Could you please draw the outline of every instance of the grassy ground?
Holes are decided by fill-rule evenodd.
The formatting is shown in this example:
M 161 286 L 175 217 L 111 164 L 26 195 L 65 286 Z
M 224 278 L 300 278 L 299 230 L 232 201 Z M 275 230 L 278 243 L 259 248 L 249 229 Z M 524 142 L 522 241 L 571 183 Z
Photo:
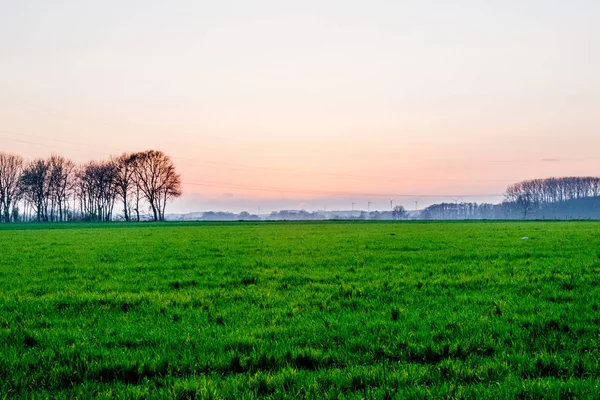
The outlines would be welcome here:
M 600 222 L 504 223 L 307 223 L 139 225 L 0 226 L 0 398 L 38 397 L 197 398 L 307 397 L 316 398 L 590 398 L 600 394 Z

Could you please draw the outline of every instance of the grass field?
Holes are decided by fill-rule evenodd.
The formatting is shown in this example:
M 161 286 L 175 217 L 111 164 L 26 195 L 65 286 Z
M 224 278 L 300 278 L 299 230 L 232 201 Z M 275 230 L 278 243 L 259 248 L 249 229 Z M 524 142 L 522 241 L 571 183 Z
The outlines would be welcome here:
M 600 389 L 600 222 L 353 223 L 309 223 L 16 226 L 0 226 L 0 398 L 106 398 L 251 398 L 255 397 L 364 398 L 598 398 Z

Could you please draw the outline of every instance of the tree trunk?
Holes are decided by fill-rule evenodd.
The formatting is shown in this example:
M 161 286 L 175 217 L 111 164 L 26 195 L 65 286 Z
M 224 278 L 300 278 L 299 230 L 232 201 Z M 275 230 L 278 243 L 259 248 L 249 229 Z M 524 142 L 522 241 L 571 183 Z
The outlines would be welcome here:
M 150 202 L 154 217 L 154 221 L 159 221 L 159 218 L 156 206 L 154 203 L 154 201 L 152 201 Z
M 130 217 L 128 211 L 127 200 L 127 196 L 125 191 L 124 193 L 123 199 L 124 207 L 124 213 L 125 221 L 128 222 L 130 221 Z

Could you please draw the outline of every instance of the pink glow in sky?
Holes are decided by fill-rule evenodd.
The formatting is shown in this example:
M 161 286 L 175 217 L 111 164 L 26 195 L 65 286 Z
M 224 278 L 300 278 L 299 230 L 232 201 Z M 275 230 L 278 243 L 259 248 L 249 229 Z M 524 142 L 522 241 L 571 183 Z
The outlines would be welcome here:
M 373 208 L 388 208 L 388 195 L 398 196 L 397 202 L 413 209 L 415 199 L 422 205 L 460 195 L 476 201 L 499 201 L 507 184 L 526 178 L 573 175 L 600 175 L 600 2 L 594 0 L 452 1 L 260 1 L 85 1 L 65 0 L 60 2 L 0 0 L 0 150 L 35 157 L 55 152 L 82 162 L 128 151 L 158 148 L 173 157 L 183 178 L 185 195 L 171 207 L 171 211 L 222 209 L 231 211 L 289 208 L 322 209 L 326 201 L 330 208 L 350 208 L 351 202 L 373 201 Z M 431 200 L 427 195 L 446 195 Z

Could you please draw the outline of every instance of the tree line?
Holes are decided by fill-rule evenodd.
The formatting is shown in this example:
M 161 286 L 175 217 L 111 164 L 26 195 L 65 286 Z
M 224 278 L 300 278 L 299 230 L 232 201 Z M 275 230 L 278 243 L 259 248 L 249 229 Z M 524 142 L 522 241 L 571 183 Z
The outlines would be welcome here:
M 53 154 L 47 158 L 38 158 L 28 161 L 19 155 L 0 152 L 0 210 L 1 220 L 5 222 L 26 221 L 51 222 L 74 221 L 111 221 L 115 216 L 115 206 L 119 207 L 118 214 L 126 221 L 140 221 L 148 211 L 155 222 L 164 220 L 166 206 L 169 200 L 182 195 L 181 179 L 170 157 L 161 151 L 148 150 L 143 152 L 127 153 L 106 160 L 92 161 L 79 165 L 67 158 Z
M 508 186 L 504 194 L 505 199 L 501 204 L 453 203 L 442 203 L 429 206 L 420 215 L 420 219 L 478 219 L 549 218 L 595 218 L 599 217 L 600 191 L 600 177 L 552 177 L 550 178 L 525 180 Z
M 521 211 L 523 218 L 527 218 L 532 213 L 556 204 L 576 201 L 591 198 L 596 198 L 600 196 L 600 178 L 594 177 L 568 177 L 556 178 L 552 178 L 527 180 L 510 185 L 507 189 L 505 195 L 506 201 L 514 205 Z

